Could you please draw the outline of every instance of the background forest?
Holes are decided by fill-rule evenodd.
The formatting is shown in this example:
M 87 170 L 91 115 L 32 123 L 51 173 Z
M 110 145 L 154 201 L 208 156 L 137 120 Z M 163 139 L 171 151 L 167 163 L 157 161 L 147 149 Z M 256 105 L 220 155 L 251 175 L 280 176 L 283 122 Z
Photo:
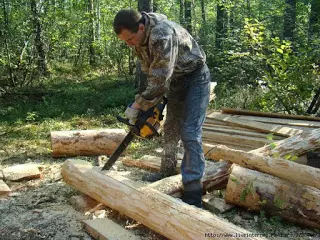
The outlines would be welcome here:
M 2 132 L 8 132 L 8 126 L 20 126 L 24 123 L 33 123 L 32 127 L 35 132 L 40 124 L 51 127 L 40 131 L 65 128 L 81 128 L 110 126 L 116 124 L 114 116 L 123 111 L 141 84 L 137 75 L 135 59 L 131 50 L 123 43 L 119 41 L 113 32 L 112 24 L 115 13 L 122 8 L 132 8 L 166 14 L 169 19 L 180 23 L 187 28 L 203 47 L 207 55 L 207 60 L 214 81 L 219 82 L 215 90 L 217 97 L 211 108 L 230 107 L 238 107 L 247 109 L 294 114 L 306 114 L 317 115 L 315 109 L 319 108 L 320 100 L 313 107 L 308 109 L 314 97 L 320 94 L 319 66 L 320 58 L 320 0 L 236 0 L 201 0 L 197 1 L 185 0 L 144 0 L 134 1 L 70 0 L 0 0 L 1 9 L 0 18 L 0 115 Z

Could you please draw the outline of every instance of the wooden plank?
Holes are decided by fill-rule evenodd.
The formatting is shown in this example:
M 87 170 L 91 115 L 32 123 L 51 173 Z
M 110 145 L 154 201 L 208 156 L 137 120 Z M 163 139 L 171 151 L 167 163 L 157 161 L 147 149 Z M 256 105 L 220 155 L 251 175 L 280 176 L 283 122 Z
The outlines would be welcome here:
M 224 114 L 216 112 L 212 113 L 207 116 L 211 118 L 212 118 L 226 122 L 232 123 L 239 126 L 245 127 L 259 131 L 267 133 L 271 133 L 286 137 L 291 136 L 293 136 L 301 133 L 303 131 L 292 128 L 280 125 L 274 126 L 274 125 L 258 122 L 247 120 L 243 120 L 228 114 Z
M 248 146 L 244 146 L 234 145 L 226 143 L 223 144 L 219 142 L 216 142 L 212 140 L 203 139 L 203 145 L 207 144 L 214 145 L 224 145 L 229 148 L 231 149 L 238 150 L 247 151 L 245 152 L 253 150 L 256 148 Z M 205 156 L 206 158 L 206 155 Z
M 0 198 L 3 197 L 8 196 L 11 192 L 11 190 L 6 183 L 2 180 L 0 180 Z
M 309 128 L 320 128 L 320 123 L 316 121 L 307 120 L 289 119 L 278 118 L 266 117 L 258 116 L 240 115 L 233 115 L 245 120 L 257 121 L 265 123 L 280 124 L 281 124 L 294 127 L 302 127 L 306 129 Z
M 271 113 L 256 111 L 252 111 L 239 109 L 229 108 L 223 108 L 220 110 L 224 113 L 229 114 L 248 115 L 258 116 L 269 117 L 279 118 L 292 119 L 308 120 L 315 121 L 320 121 L 320 118 L 318 117 L 306 116 L 299 115 L 295 115 L 276 113 Z
M 84 220 L 83 222 L 86 230 L 94 239 L 101 240 L 136 240 L 141 239 L 141 238 L 135 235 L 118 224 L 107 218 L 95 218 L 97 219 L 88 220 Z
M 252 237 L 251 233 L 219 217 L 208 212 L 185 203 L 153 189 L 146 187 L 137 187 L 134 182 L 115 173 L 111 172 L 101 172 L 100 169 L 95 169 L 88 163 L 82 160 L 69 160 L 65 161 L 62 167 L 62 175 L 65 182 L 71 185 L 78 190 L 90 196 L 100 202 L 132 218 L 155 231 L 170 239 L 175 239 L 179 240 L 184 239 L 208 239 L 208 234 L 220 234 L 222 239 L 229 239 L 230 234 L 235 237 L 232 239 L 243 239 L 240 234 L 248 234 L 248 239 L 262 239 L 257 237 Z
M 19 181 L 36 179 L 41 178 L 41 173 L 39 169 L 40 166 L 38 164 L 28 163 L 26 164 L 21 164 L 15 165 L 2 169 L 3 175 L 5 180 L 8 181 Z
M 222 143 L 227 142 L 225 143 L 230 143 L 234 145 L 247 146 L 258 148 L 275 141 L 273 141 L 266 139 L 253 137 L 247 136 L 243 136 L 234 134 L 226 133 L 204 132 L 203 132 L 203 138 L 210 139 L 212 139 L 217 142 L 218 141 Z
M 248 131 L 230 128 L 230 127 L 228 128 L 212 126 L 203 126 L 203 132 L 208 132 L 208 133 L 212 132 L 219 133 L 236 134 L 237 135 L 255 137 L 265 139 L 269 138 L 268 137 L 268 134 L 254 131 Z M 281 140 L 285 138 L 283 136 L 279 136 L 275 135 L 271 138 L 274 140 Z

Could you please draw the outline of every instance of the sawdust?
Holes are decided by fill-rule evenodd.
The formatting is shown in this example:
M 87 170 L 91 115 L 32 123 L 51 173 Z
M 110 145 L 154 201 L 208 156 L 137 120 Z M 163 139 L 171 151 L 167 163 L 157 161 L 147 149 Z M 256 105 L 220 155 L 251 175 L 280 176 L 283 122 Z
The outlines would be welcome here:
M 29 181 L 10 183 L 9 186 L 13 191 L 9 197 L 4 198 L 0 198 L 0 240 L 36 240 L 40 239 L 53 240 L 77 240 L 75 239 L 88 240 L 93 239 L 84 229 L 81 220 L 95 218 L 94 213 L 88 214 L 76 211 L 71 205 L 69 201 L 72 196 L 81 194 L 71 187 L 65 184 L 61 178 L 60 171 L 63 162 L 52 164 L 43 164 L 42 173 L 44 177 L 41 179 Z M 320 238 L 319 231 L 301 227 L 292 224 L 275 217 L 271 218 L 263 215 L 265 214 L 249 212 L 243 209 L 235 208 L 219 216 L 254 233 L 260 233 L 270 237 L 266 239 L 309 239 L 314 240 Z M 111 219 L 139 237 L 144 240 L 164 240 L 167 239 L 132 219 L 108 207 L 104 207 L 103 215 Z M 122 165 L 119 161 L 113 168 L 126 177 L 144 184 L 141 180 L 141 176 L 147 172 L 147 171 Z

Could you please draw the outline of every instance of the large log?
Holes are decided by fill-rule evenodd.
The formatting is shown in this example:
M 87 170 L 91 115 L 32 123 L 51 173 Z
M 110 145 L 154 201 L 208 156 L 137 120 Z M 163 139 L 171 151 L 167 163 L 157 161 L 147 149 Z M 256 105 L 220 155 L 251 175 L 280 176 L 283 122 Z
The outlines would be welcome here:
M 78 190 L 90 196 L 100 202 L 130 217 L 170 239 L 207 239 L 214 234 L 225 240 L 230 235 L 236 237 L 233 239 L 242 239 L 246 236 L 250 239 L 259 239 L 251 233 L 201 209 L 189 205 L 153 189 L 146 187 L 136 187 L 134 183 L 130 180 L 111 172 L 104 173 L 98 170 L 93 169 L 91 165 L 82 160 L 66 160 L 62 167 L 62 175 L 65 182 L 71 185 Z
M 299 184 L 294 184 L 288 181 L 266 174 L 244 168 L 235 164 L 233 164 L 231 168 L 232 169 L 225 194 L 225 201 L 237 205 L 251 209 L 256 211 L 263 210 L 267 213 L 280 216 L 290 221 L 309 227 L 320 228 L 320 190 L 315 188 Z
M 296 156 L 301 156 L 307 153 L 307 152 L 315 150 L 320 148 L 320 128 L 309 131 L 306 131 L 302 133 L 295 136 L 290 137 L 280 141 L 275 142 L 260 148 L 251 151 L 249 152 L 253 153 L 269 156 L 283 157 L 287 155 Z
M 315 187 L 320 189 L 320 169 L 315 168 L 304 165 L 299 164 L 291 161 L 280 158 L 274 158 L 270 157 L 242 151 L 238 150 L 234 150 L 221 145 L 215 146 L 212 145 L 211 149 L 207 152 L 207 156 L 214 159 L 223 159 L 242 166 L 248 168 L 260 171 L 266 173 L 288 180 L 292 182 L 303 184 Z M 207 148 L 211 145 L 206 145 Z
M 111 155 L 118 146 L 122 141 L 126 135 L 125 129 L 105 129 L 103 130 L 90 130 L 68 131 L 55 131 L 51 132 L 51 139 L 52 151 L 53 157 L 76 156 L 83 155 Z

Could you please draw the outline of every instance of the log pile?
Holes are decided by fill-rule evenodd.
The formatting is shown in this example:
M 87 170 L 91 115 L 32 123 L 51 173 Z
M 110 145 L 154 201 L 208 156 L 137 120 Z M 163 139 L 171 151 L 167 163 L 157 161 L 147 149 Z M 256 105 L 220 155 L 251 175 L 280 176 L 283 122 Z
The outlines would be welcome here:
M 203 146 L 205 154 L 207 160 L 203 184 L 207 193 L 217 189 L 225 189 L 224 203 L 240 206 L 255 211 L 263 211 L 268 214 L 280 216 L 285 219 L 304 226 L 320 229 L 320 169 L 297 163 L 294 160 L 320 148 L 320 118 L 242 111 L 224 108 L 222 112 L 210 112 L 205 119 L 203 137 L 204 141 Z M 222 220 L 215 216 L 205 214 L 202 210 L 191 207 L 171 197 L 180 197 L 182 192 L 181 175 L 174 176 L 161 180 L 146 187 L 130 181 L 122 177 L 115 172 L 101 172 L 99 168 L 95 169 L 79 161 L 69 160 L 63 165 L 62 173 L 64 180 L 79 190 L 100 202 L 129 216 L 170 239 L 186 239 L 205 238 L 205 234 L 211 232 L 224 234 L 232 232 L 247 233 L 246 231 Z M 154 171 L 160 167 L 160 158 L 153 158 L 149 157 L 135 161 L 124 157 L 123 164 L 148 169 Z M 151 162 L 151 165 L 143 162 Z M 203 199 L 209 199 L 208 195 Z

